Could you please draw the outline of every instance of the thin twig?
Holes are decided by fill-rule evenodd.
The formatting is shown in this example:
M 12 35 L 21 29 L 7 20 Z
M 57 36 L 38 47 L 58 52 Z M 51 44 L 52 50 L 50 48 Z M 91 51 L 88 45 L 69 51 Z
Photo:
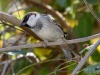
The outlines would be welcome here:
M 17 9 L 18 13 L 18 15 L 21 21 L 21 17 L 18 10 L 17 3 L 15 2 L 18 2 L 14 0 L 14 3 Z
M 98 41 L 93 44 L 92 48 L 88 51 L 84 57 L 83 59 L 82 57 L 82 59 L 79 63 L 74 70 L 71 75 L 75 75 L 82 67 L 85 63 L 89 56 L 92 55 L 92 54 L 97 47 L 100 43 L 100 38 Z M 100 20 L 92 10 L 86 0 L 83 0 L 89 10 L 99 23 L 100 23 Z
M 82 59 L 79 63 L 74 70 L 71 75 L 76 75 L 76 74 L 82 67 L 85 63 L 89 56 L 92 55 L 92 54 L 98 46 L 99 44 L 100 46 L 100 39 L 96 42 L 95 42 L 91 49 L 88 51 L 84 57 L 83 59 L 82 57 Z
M 11 46 L 14 46 L 16 43 L 17 42 L 28 33 L 25 33 L 23 34 L 19 37 L 18 36 L 17 40 L 15 40 Z
M 54 75 L 57 75 L 57 71 L 59 71 L 68 67 L 71 65 L 69 65 L 61 68 L 60 67 L 63 65 L 69 64 L 68 63 L 73 61 L 67 61 L 63 63 L 62 63 L 56 67 L 54 71 L 53 70 Z M 48 75 L 51 75 L 52 71 L 51 73 Z M 58 69 L 60 68 L 60 70 Z M 73 65 L 73 64 L 72 63 L 72 65 Z
M 64 64 L 66 63 L 63 63 L 59 65 L 55 70 L 55 71 L 52 72 L 46 75 L 54 75 L 54 72 L 55 74 L 56 75 L 57 75 L 55 72 L 58 72 L 71 66 L 75 65 L 77 63 L 74 63 L 70 65 L 63 67 L 59 69 L 59 67 L 63 65 Z M 67 72 L 67 71 L 66 70 L 66 72 Z
M 17 10 L 15 9 L 8 12 L 6 13 L 13 14 L 15 12 L 17 12 L 23 10 L 29 9 L 33 7 L 32 6 L 20 8 Z
M 86 0 L 83 0 L 89 10 L 98 22 L 100 23 L 100 20 L 90 7 Z
M 20 25 L 20 22 L 22 22 L 13 16 L 8 14 L 1 11 L 0 12 L 0 20 L 5 20 L 3 21 L 8 22 L 14 25 Z
M 5 36 L 6 30 L 2 33 L 3 37 L 3 47 L 5 47 L 6 41 Z M 4 29 L 6 29 L 6 26 L 3 25 Z
M 52 59 L 44 61 L 38 62 L 39 63 L 34 63 L 26 67 L 19 71 L 16 75 L 18 75 L 24 70 L 32 66 L 40 64 L 49 62 L 54 61 L 60 61 L 64 60 L 65 61 L 67 59 L 60 59 L 56 58 L 58 59 Z M 2 62 L 0 62 L 0 65 L 2 65 L 6 63 L 12 63 L 12 62 L 22 58 L 25 56 L 22 56 L 22 57 L 14 59 L 10 59 Z M 28 56 L 27 55 L 27 57 L 28 57 Z
M 5 75 L 8 65 L 8 63 L 6 63 L 3 68 L 3 70 L 1 74 L 1 75 Z
M 16 26 L 20 26 L 21 21 L 16 18 L 13 16 L 8 14 L 1 11 L 0 12 L 0 20 L 5 20 L 3 21 L 8 22 L 15 26 L 18 25 Z M 34 37 L 40 40 L 41 40 L 38 36 L 29 29 L 25 27 L 20 27 Z
M 32 44 L 22 45 L 9 47 L 3 48 L 0 49 L 0 53 L 1 52 L 12 50 L 16 50 L 24 48 L 28 48 L 39 47 L 43 47 L 42 43 L 35 43 L 37 44 Z M 81 42 L 88 41 L 92 39 L 100 37 L 100 33 L 93 35 L 88 37 L 76 39 L 68 40 L 65 41 L 68 45 L 69 44 Z M 47 45 L 48 46 L 61 45 L 62 45 L 62 42 L 64 41 L 61 40 L 53 42 L 48 42 Z
M 27 66 L 22 69 L 17 73 L 15 74 L 17 75 L 21 74 L 20 73 L 28 68 L 33 66 L 36 65 L 49 62 L 54 61 L 67 60 L 65 59 L 48 59 L 50 60 L 43 61 L 36 63 L 31 64 Z
M 8 66 L 11 61 L 7 61 L 4 65 L 3 70 L 1 74 L 1 75 L 5 75 L 6 71 Z
M 7 22 L 4 22 L 0 23 L 0 24 L 4 24 L 5 25 L 13 28 L 21 31 L 24 32 L 22 29 L 17 28 L 10 24 L 5 23 Z
M 45 11 L 50 14 L 51 14 L 57 18 L 62 27 L 67 29 L 68 33 L 69 33 L 71 38 L 75 38 L 75 35 L 72 29 L 68 24 L 66 21 L 66 20 L 60 12 L 53 9 L 51 6 L 44 3 L 38 2 L 39 1 L 29 0 L 23 0 L 25 1 L 27 5 L 31 5 L 36 6 L 36 7 L 41 9 Z
M 2 31 L 0 31 L 0 35 L 4 33 L 3 32 L 7 31 L 8 29 L 9 31 L 9 27 L 7 28 Z
M 13 65 L 11 63 L 10 65 L 12 73 L 12 75 L 15 75 Z

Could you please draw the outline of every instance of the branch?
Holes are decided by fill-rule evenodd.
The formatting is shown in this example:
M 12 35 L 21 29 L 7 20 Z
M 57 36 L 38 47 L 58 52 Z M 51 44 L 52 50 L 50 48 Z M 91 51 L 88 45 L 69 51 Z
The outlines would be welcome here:
M 78 64 L 74 70 L 71 75 L 76 75 L 76 74 L 82 67 L 85 63 L 89 56 L 92 55 L 92 54 L 98 46 L 99 44 L 100 46 L 100 38 L 98 41 L 93 44 L 92 48 L 88 51 L 84 57 L 83 59 L 82 57 L 82 59 L 79 64 Z M 83 0 L 87 7 L 91 13 L 100 24 L 100 20 L 92 10 L 86 0 Z
M 16 50 L 24 48 L 38 47 L 43 47 L 42 43 L 38 43 L 36 44 L 29 44 L 25 45 L 15 46 L 3 48 L 0 49 L 0 53 L 1 52 L 12 50 Z M 68 40 L 64 41 L 68 44 L 69 44 L 81 42 L 87 41 L 92 39 L 100 37 L 100 33 L 97 34 L 83 38 L 76 39 Z M 47 45 L 48 46 L 61 45 L 62 45 L 63 41 L 61 40 L 53 42 L 48 42 Z
M 20 12 L 18 11 L 29 9 L 33 7 L 31 6 L 27 7 L 19 8 L 18 10 L 16 9 L 8 11 L 7 13 L 11 14 L 15 12 Z
M 9 62 L 8 62 L 4 64 L 3 70 L 1 74 L 1 75 L 5 75 L 6 73 L 7 67 L 9 66 Z
M 0 20 L 3 20 L 10 23 L 14 25 L 18 25 L 19 27 L 20 23 L 20 20 L 19 20 L 13 16 L 10 15 L 6 13 L 0 11 Z M 36 47 L 42 47 L 42 44 L 32 44 L 30 45 L 25 45 L 15 46 L 11 47 L 3 48 L 0 49 L 1 51 L 0 52 L 3 52 L 4 51 L 18 49 L 19 47 L 19 49 L 23 48 Z M 71 40 L 66 40 L 66 43 L 69 44 L 81 42 L 87 41 L 95 38 L 100 37 L 100 32 L 99 34 L 95 34 L 95 35 L 84 38 L 75 39 Z M 57 42 L 52 42 L 48 43 L 47 47 L 48 46 L 57 45 L 61 45 L 62 43 L 62 41 L 57 41 L 59 42 L 55 41 Z M 29 29 L 24 27 L 21 29 L 23 29 L 29 33 L 34 37 L 40 39 Z
M 88 51 L 84 57 L 83 59 L 82 57 L 82 59 L 79 63 L 74 70 L 71 75 L 76 75 L 76 74 L 82 67 L 85 63 L 89 56 L 92 55 L 92 54 L 98 46 L 99 44 L 100 46 L 100 39 L 96 42 L 95 42 L 91 49 Z
M 100 24 L 100 20 L 93 11 L 90 7 L 86 0 L 83 0 L 87 7 L 91 13 Z
M 41 3 L 37 1 L 31 0 L 24 0 L 28 6 L 30 5 L 35 6 L 46 11 L 47 13 L 51 14 L 56 17 L 63 28 L 66 28 L 71 36 L 71 38 L 75 38 L 75 35 L 71 27 L 67 24 L 66 20 L 61 13 L 53 9 L 51 6 L 44 3 Z
M 0 20 L 4 20 L 3 21 L 11 23 L 11 24 L 19 26 L 21 21 L 16 18 L 13 16 L 8 14 L 1 11 L 0 12 Z M 40 40 L 42 40 L 40 38 L 29 29 L 25 27 L 20 27 L 34 37 Z

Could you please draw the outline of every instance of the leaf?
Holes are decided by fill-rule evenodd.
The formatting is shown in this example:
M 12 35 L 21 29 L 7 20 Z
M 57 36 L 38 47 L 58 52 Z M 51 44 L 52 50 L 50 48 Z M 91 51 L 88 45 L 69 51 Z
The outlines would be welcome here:
M 49 73 L 49 69 L 45 67 L 44 69 L 44 67 L 39 70 L 39 75 L 47 75 Z
M 6 11 L 8 8 L 11 1 L 12 0 L 0 0 L 0 6 L 1 4 L 0 9 L 2 11 Z
M 100 54 L 98 50 L 95 50 L 91 57 L 92 57 L 92 60 L 96 62 L 100 62 Z
M 87 2 L 92 4 L 96 4 L 100 3 L 100 0 L 87 0 Z
M 4 47 L 3 46 L 3 42 L 4 41 L 0 40 L 0 48 Z
M 100 61 L 99 63 L 95 65 L 91 65 L 87 67 L 84 69 L 82 70 L 86 73 L 88 74 L 86 75 L 91 75 L 100 74 Z
M 93 26 L 94 22 L 94 17 L 89 13 L 84 13 L 79 19 L 78 25 L 75 27 L 74 28 L 75 33 L 77 37 L 81 38 L 82 37 L 90 36 L 92 34 L 93 28 L 94 24 Z M 77 14 L 77 16 L 78 16 L 78 15 Z
M 31 63 L 29 61 L 28 62 L 26 58 L 23 58 L 15 61 L 14 65 L 13 65 L 13 68 L 15 73 L 18 73 L 21 70 L 23 71 L 21 73 L 24 73 L 25 75 L 28 75 L 28 74 L 26 74 L 27 71 L 30 71 L 31 72 L 33 70 L 34 67 L 33 66 L 30 66 L 30 67 L 26 68 L 27 66 L 29 66 Z M 22 70 L 22 69 L 26 68 L 25 70 Z M 18 74 L 18 75 L 22 75 L 22 74 Z M 30 68 L 32 69 L 30 70 Z M 29 75 L 30 75 L 30 74 Z
M 57 2 L 61 7 L 65 7 L 66 3 L 66 0 L 57 0 Z

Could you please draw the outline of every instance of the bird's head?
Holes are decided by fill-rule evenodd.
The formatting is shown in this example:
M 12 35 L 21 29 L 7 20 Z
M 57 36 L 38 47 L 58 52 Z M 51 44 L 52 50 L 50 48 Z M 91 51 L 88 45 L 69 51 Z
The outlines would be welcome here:
M 24 16 L 20 25 L 22 27 L 23 26 L 25 26 L 29 28 L 35 27 L 34 26 L 40 17 L 40 14 L 36 12 L 31 12 L 29 13 Z

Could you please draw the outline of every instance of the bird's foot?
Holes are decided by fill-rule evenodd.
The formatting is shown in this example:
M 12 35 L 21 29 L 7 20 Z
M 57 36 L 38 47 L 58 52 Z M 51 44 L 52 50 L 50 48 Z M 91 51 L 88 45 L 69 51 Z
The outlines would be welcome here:
M 65 46 L 66 44 L 66 40 L 63 36 L 62 38 L 62 45 Z
M 45 49 L 46 47 L 48 42 L 49 41 L 45 40 L 41 42 L 43 43 L 42 44 Z

